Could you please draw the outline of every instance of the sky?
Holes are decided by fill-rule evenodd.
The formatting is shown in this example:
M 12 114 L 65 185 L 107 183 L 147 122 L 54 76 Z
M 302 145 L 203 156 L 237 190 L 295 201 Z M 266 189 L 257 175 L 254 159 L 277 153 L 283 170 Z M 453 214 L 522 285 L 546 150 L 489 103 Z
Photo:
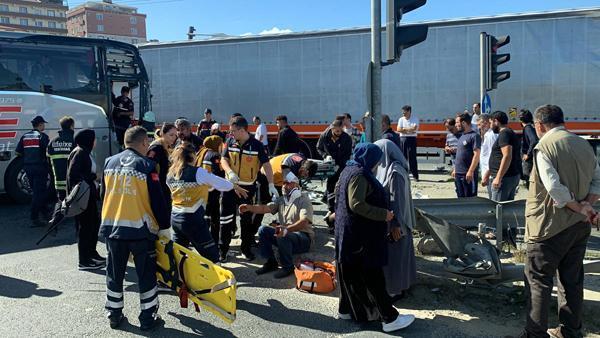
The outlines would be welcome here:
M 112 2 L 138 7 L 138 12 L 147 14 L 147 40 L 156 39 L 163 41 L 186 40 L 189 26 L 195 26 L 196 33 L 205 34 L 223 33 L 234 36 L 275 32 L 297 32 L 370 26 L 371 15 L 370 8 L 371 0 L 182 0 L 114 0 Z M 410 22 L 503 14 L 542 11 L 600 6 L 600 0 L 428 0 L 425 6 L 404 15 L 403 22 Z M 68 0 L 69 7 L 73 7 L 85 1 L 81 0 Z M 383 12 L 385 16 L 386 0 L 381 0 Z

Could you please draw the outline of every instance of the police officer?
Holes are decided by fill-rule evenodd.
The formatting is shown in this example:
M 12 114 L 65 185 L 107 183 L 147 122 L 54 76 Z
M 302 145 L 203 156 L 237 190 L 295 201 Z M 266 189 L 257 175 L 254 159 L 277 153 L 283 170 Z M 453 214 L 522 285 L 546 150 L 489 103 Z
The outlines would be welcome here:
M 74 119 L 69 116 L 64 116 L 59 121 L 61 128 L 58 132 L 59 135 L 51 141 L 47 149 L 47 155 L 50 160 L 54 177 L 54 184 L 58 200 L 58 206 L 65 199 L 67 191 L 67 168 L 69 153 L 75 148 L 74 137 Z
M 117 328 L 124 319 L 122 311 L 124 305 L 123 290 L 123 281 L 130 252 L 133 256 L 138 277 L 141 313 L 139 317 L 142 330 L 149 330 L 165 322 L 157 315 L 158 301 L 156 274 L 156 255 L 155 242 L 159 230 L 169 228 L 170 221 L 167 207 L 159 180 L 155 162 L 144 156 L 149 146 L 146 130 L 139 125 L 126 130 L 124 137 L 125 151 L 106 159 L 102 184 L 103 200 L 102 217 L 100 233 L 106 240 L 108 252 L 107 263 L 107 296 L 106 307 L 111 328 Z
M 131 120 L 134 114 L 134 103 L 129 97 L 130 92 L 130 88 L 124 85 L 121 89 L 121 96 L 115 98 L 113 97 L 113 118 L 115 129 L 116 134 L 119 145 L 123 146 L 124 142 L 124 136 L 125 132 L 130 125 L 131 124 Z
M 49 137 L 44 133 L 46 121 L 42 116 L 37 116 L 31 121 L 33 129 L 22 136 L 18 143 L 15 151 L 16 155 L 23 157 L 23 167 L 26 173 L 32 192 L 32 200 L 30 216 L 33 224 L 32 226 L 39 227 L 47 225 L 39 219 L 40 213 L 44 214 L 44 216 L 49 216 L 49 211 L 47 205 L 48 190 L 47 189 L 49 169 L 46 152 L 49 142 Z
M 248 122 L 243 116 L 236 116 L 230 120 L 230 132 L 232 136 L 226 143 L 221 161 L 221 165 L 229 181 L 240 186 L 248 192 L 246 197 L 241 197 L 230 191 L 222 194 L 220 222 L 221 226 L 220 237 L 220 247 L 221 261 L 226 261 L 231 239 L 231 229 L 235 227 L 237 207 L 241 204 L 251 204 L 256 190 L 255 183 L 260 169 L 263 168 L 268 182 L 268 190 L 270 195 L 278 196 L 278 192 L 273 184 L 273 172 L 265 149 L 262 143 L 251 136 L 248 131 Z M 249 211 L 241 214 L 241 251 L 247 260 L 253 260 L 255 257 L 251 249 L 257 229 L 252 222 L 252 215 Z
M 216 121 L 212 119 L 212 111 L 210 108 L 206 108 L 204 112 L 204 119 L 201 120 L 198 124 L 197 136 L 201 138 L 203 140 L 211 134 L 211 128 L 213 124 L 217 123 Z

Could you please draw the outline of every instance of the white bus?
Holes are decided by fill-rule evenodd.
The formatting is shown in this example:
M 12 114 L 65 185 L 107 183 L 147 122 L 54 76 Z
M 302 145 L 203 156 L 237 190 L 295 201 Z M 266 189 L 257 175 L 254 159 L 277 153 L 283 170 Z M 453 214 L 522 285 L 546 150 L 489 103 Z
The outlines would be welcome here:
M 150 93 L 147 73 L 136 47 L 125 43 L 106 40 L 31 34 L 0 32 L 0 192 L 6 192 L 14 201 L 23 202 L 29 200 L 30 190 L 20 158 L 15 156 L 15 148 L 21 136 L 31 129 L 31 119 L 37 115 L 43 116 L 49 122 L 45 131 L 52 140 L 60 128 L 58 121 L 62 116 L 68 115 L 76 119 L 75 129 L 94 128 L 98 142 L 95 154 L 100 171 L 105 158 L 119 151 L 111 117 L 112 107 L 111 94 L 120 95 L 120 87 L 131 86 L 137 120 L 150 108 Z

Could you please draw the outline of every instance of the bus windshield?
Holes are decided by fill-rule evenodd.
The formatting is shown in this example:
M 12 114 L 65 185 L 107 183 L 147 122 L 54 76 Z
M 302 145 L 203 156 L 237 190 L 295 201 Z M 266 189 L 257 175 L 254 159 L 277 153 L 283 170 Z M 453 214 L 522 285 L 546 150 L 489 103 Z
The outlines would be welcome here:
M 0 42 L 0 90 L 19 90 L 36 91 L 57 94 L 78 93 L 84 94 L 99 93 L 98 76 L 96 64 L 96 52 L 94 47 L 66 46 L 56 45 L 42 45 L 27 43 L 8 43 Z

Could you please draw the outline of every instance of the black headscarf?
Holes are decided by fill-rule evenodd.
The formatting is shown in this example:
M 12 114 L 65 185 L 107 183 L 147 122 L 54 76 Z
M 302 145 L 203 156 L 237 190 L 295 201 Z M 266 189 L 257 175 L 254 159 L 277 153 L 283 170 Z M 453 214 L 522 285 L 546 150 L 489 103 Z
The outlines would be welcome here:
M 89 152 L 91 152 L 93 148 L 95 138 L 95 134 L 94 130 L 90 129 L 83 129 L 76 134 L 74 139 L 76 144 L 81 148 Z

